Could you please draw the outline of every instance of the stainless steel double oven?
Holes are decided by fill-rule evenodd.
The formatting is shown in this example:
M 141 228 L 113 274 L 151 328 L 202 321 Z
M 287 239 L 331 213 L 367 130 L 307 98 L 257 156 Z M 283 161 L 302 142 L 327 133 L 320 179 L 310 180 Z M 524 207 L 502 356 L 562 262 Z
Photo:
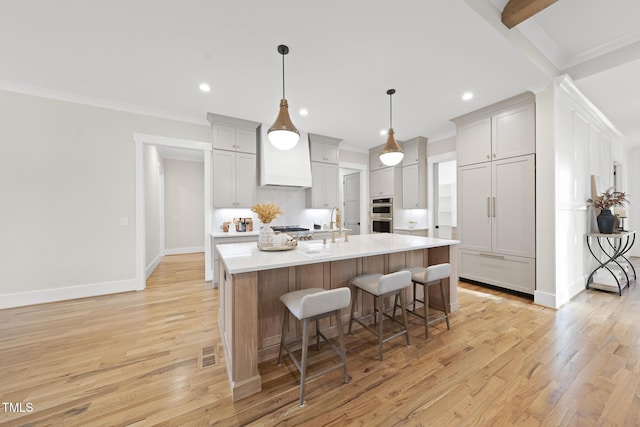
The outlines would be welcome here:
M 389 233 L 393 232 L 393 197 L 383 197 L 381 198 L 372 198 L 370 208 L 370 229 L 372 233 Z

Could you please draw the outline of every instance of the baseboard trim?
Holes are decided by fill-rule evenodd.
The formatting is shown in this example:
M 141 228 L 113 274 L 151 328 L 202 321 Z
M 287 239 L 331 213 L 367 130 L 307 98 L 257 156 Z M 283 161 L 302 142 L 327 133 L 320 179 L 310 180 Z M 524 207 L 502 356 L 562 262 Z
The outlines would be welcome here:
M 145 279 L 148 279 L 149 277 L 157 267 L 161 261 L 161 257 L 157 256 L 147 267 L 145 270 Z
M 534 303 L 540 305 L 556 309 L 560 307 L 557 304 L 557 298 L 555 294 L 551 294 L 543 292 L 536 290 L 534 293 Z
M 196 253 L 205 252 L 205 250 L 204 246 L 200 246 L 198 247 L 194 247 L 172 248 L 166 248 L 165 251 L 165 255 L 178 255 L 183 254 Z
M 0 309 L 12 308 L 53 302 L 106 295 L 111 294 L 139 290 L 136 287 L 136 280 L 133 279 L 119 281 L 107 282 L 51 289 L 24 292 L 0 295 Z

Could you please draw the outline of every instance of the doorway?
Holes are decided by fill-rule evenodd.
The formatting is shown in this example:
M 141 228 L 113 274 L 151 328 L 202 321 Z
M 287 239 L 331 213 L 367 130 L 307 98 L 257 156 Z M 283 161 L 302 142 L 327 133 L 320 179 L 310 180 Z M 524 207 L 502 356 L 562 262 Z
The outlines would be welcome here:
M 452 229 L 456 226 L 457 214 L 456 167 L 457 163 L 456 160 L 449 160 L 434 164 L 434 237 L 439 238 L 448 239 L 452 239 Z
M 361 199 L 360 194 L 360 171 L 343 176 L 343 196 L 344 218 L 344 228 L 352 230 L 348 233 L 352 235 L 357 235 L 361 233 L 360 228 L 360 203 Z
M 144 149 L 146 145 L 162 147 L 171 147 L 181 149 L 196 150 L 201 153 L 204 163 L 204 238 L 205 256 L 205 280 L 210 281 L 212 277 L 211 264 L 211 223 L 212 219 L 211 188 L 211 144 L 207 142 L 187 140 L 135 133 L 133 137 L 135 145 L 136 185 L 136 274 L 136 290 L 143 290 L 146 286 L 146 220 L 144 162 Z

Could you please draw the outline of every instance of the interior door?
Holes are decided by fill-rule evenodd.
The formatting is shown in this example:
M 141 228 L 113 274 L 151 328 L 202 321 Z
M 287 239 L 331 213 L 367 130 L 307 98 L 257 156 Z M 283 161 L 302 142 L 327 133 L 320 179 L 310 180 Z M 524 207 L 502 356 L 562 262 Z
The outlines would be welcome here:
M 343 176 L 343 182 L 344 206 L 344 227 L 350 229 L 351 229 L 350 234 L 355 235 L 360 234 L 360 172 L 358 172 Z

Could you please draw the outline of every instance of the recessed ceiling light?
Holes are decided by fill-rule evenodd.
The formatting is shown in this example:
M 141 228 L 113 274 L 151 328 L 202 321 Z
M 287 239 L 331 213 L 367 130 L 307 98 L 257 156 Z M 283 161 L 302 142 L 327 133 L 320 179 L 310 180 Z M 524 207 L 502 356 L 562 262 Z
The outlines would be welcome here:
M 383 129 L 381 130 L 380 131 L 380 135 L 386 135 L 388 134 L 388 130 L 387 129 Z
M 466 92 L 462 95 L 462 99 L 466 101 L 472 99 L 474 95 L 472 92 Z
M 203 92 L 210 92 L 211 90 L 211 88 L 209 84 L 205 83 L 201 83 L 199 86 L 199 89 Z
M 308 110 L 303 108 L 299 110 L 299 114 L 302 116 L 307 116 L 308 114 Z

